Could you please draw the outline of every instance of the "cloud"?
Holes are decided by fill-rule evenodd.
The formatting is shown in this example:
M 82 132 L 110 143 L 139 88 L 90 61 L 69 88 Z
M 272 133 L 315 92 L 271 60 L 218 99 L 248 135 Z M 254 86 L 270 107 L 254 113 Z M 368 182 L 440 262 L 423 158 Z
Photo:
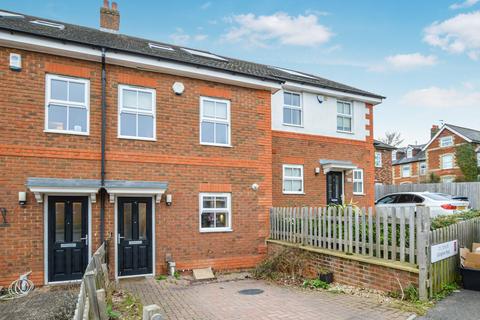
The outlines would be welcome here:
M 411 69 L 428 66 L 432 66 L 437 64 L 437 58 L 433 55 L 423 55 L 419 53 L 413 53 L 409 54 L 399 54 L 386 57 L 385 59 L 388 64 L 395 69 Z
M 204 3 L 199 7 L 203 10 L 205 10 L 209 8 L 212 4 L 213 3 L 209 1 Z
M 450 88 L 441 88 L 434 86 L 426 88 L 415 90 L 406 93 L 402 99 L 402 102 L 409 105 L 430 108 L 452 108 L 477 107 L 480 100 L 480 91 Z
M 468 8 L 473 6 L 479 2 L 480 0 L 465 0 L 465 1 L 460 3 L 456 3 L 452 4 L 449 8 L 454 10 L 459 9 Z
M 183 29 L 181 28 L 177 28 L 175 32 L 169 36 L 173 43 L 179 45 L 184 45 L 188 44 L 191 40 L 199 42 L 204 40 L 208 38 L 208 35 L 204 34 L 188 35 L 190 34 L 185 33 Z
M 278 12 L 271 15 L 263 15 L 257 16 L 253 13 L 237 15 L 223 19 L 228 23 L 236 24 L 225 34 L 224 39 L 228 41 L 235 42 L 245 41 L 254 46 L 266 47 L 271 41 L 276 41 L 283 45 L 302 46 L 317 46 L 325 43 L 329 41 L 333 35 L 329 28 L 319 24 L 317 15 L 312 14 L 292 16 L 282 12 Z
M 480 53 L 480 31 L 480 11 L 474 11 L 474 12 L 458 15 L 442 22 L 435 22 L 424 30 L 424 41 L 433 46 L 438 47 L 448 52 L 458 54 L 465 53 L 473 60 L 478 60 Z

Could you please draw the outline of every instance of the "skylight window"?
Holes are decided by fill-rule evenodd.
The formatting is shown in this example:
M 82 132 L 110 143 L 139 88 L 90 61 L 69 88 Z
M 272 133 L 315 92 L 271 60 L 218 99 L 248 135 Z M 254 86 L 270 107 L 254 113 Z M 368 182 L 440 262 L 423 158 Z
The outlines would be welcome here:
M 18 14 L 2 11 L 0 10 L 0 17 L 11 17 L 22 18 L 25 16 Z
M 29 22 L 40 25 L 45 26 L 56 28 L 62 30 L 66 27 L 65 26 L 61 24 L 51 22 L 42 20 L 34 20 Z
M 170 51 L 174 51 L 174 49 L 170 47 L 167 46 L 154 43 L 150 43 L 148 44 L 151 49 L 157 49 Z
M 291 70 L 281 68 L 277 67 L 273 67 L 273 68 L 278 70 L 284 72 L 297 76 L 304 77 L 308 78 L 315 79 L 314 77 L 298 72 Z
M 220 57 L 211 53 L 200 51 L 198 51 L 196 50 L 183 48 L 181 49 L 193 55 L 195 55 L 208 58 L 220 60 L 224 61 L 228 61 L 227 59 Z

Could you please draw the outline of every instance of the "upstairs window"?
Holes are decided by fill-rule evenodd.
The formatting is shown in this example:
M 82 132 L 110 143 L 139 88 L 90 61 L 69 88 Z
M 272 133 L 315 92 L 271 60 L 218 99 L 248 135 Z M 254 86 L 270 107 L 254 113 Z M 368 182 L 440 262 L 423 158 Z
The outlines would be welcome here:
M 301 99 L 300 94 L 287 92 L 284 92 L 283 118 L 283 124 L 289 125 L 302 126 L 302 112 Z
M 452 154 L 449 154 L 441 156 L 440 163 L 441 161 L 441 169 L 452 169 L 454 164 L 454 158 Z
M 403 165 L 402 168 L 402 177 L 410 177 L 411 175 L 411 167 L 408 163 L 408 165 Z
M 200 143 L 205 145 L 224 146 L 230 146 L 230 132 L 231 128 L 230 121 L 230 101 L 226 100 L 222 100 L 204 97 L 201 97 L 200 102 Z
M 375 167 L 380 168 L 382 167 L 382 153 L 380 152 L 375 152 Z
M 123 85 L 119 85 L 119 124 L 118 133 L 120 138 L 147 140 L 155 140 L 156 136 L 156 123 L 155 105 L 156 97 L 155 90 L 151 89 L 134 87 Z
M 348 102 L 337 101 L 337 129 L 338 131 L 351 133 L 352 131 L 352 123 L 353 113 L 352 104 Z
M 397 159 L 397 151 L 395 150 L 393 151 L 392 152 L 392 161 L 396 161 Z
M 453 146 L 453 136 L 448 136 L 440 138 L 440 147 L 446 147 Z
M 364 193 L 364 183 L 363 170 L 361 169 L 355 169 L 357 170 L 353 170 L 353 194 L 360 194 L 360 195 Z
M 303 194 L 304 190 L 303 171 L 303 165 L 283 165 L 283 194 Z
M 407 151 L 407 158 L 412 158 L 413 156 L 413 150 L 412 148 L 408 148 Z
M 62 76 L 50 75 L 46 75 L 46 116 L 45 131 L 49 132 L 66 133 L 73 134 L 88 135 L 89 131 L 89 88 L 90 82 L 86 79 L 71 78 Z

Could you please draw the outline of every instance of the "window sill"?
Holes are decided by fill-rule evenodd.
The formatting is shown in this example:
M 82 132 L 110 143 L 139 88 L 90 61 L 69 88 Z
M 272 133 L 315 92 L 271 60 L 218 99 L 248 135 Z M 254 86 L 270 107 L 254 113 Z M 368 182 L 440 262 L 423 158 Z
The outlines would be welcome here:
M 233 232 L 233 229 L 231 228 L 201 228 L 200 231 L 200 233 L 226 233 Z
M 283 194 L 286 195 L 305 195 L 305 192 L 284 192 L 283 190 Z
M 294 127 L 300 128 L 304 128 L 304 126 L 302 125 L 290 124 L 286 123 L 282 123 L 283 126 Z
M 366 194 L 364 193 L 353 193 L 354 196 L 366 196 Z
M 69 131 L 59 130 L 45 129 L 44 132 L 45 133 L 65 134 L 71 135 L 88 136 L 89 136 L 89 132 L 83 132 Z
M 336 131 L 337 133 L 348 134 L 352 135 L 355 133 L 352 131 L 348 131 L 338 130 Z
M 233 146 L 229 144 L 220 144 L 210 143 L 206 143 L 200 142 L 200 145 L 209 146 L 220 147 L 229 148 L 233 148 Z
M 145 138 L 139 137 L 123 136 L 117 136 L 118 139 L 134 140 L 147 141 L 154 142 L 158 140 L 155 138 Z

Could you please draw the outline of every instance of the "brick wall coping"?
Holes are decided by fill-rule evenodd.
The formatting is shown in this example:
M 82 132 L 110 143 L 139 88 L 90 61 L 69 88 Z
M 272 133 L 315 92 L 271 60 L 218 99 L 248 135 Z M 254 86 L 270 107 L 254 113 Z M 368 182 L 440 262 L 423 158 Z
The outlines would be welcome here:
M 299 248 L 311 252 L 334 256 L 337 257 L 371 264 L 395 269 L 409 272 L 418 274 L 419 270 L 417 266 L 413 264 L 386 260 L 378 258 L 354 254 L 347 254 L 343 252 L 332 250 L 307 246 L 276 240 L 267 239 L 267 243 L 270 243 L 285 246 Z

